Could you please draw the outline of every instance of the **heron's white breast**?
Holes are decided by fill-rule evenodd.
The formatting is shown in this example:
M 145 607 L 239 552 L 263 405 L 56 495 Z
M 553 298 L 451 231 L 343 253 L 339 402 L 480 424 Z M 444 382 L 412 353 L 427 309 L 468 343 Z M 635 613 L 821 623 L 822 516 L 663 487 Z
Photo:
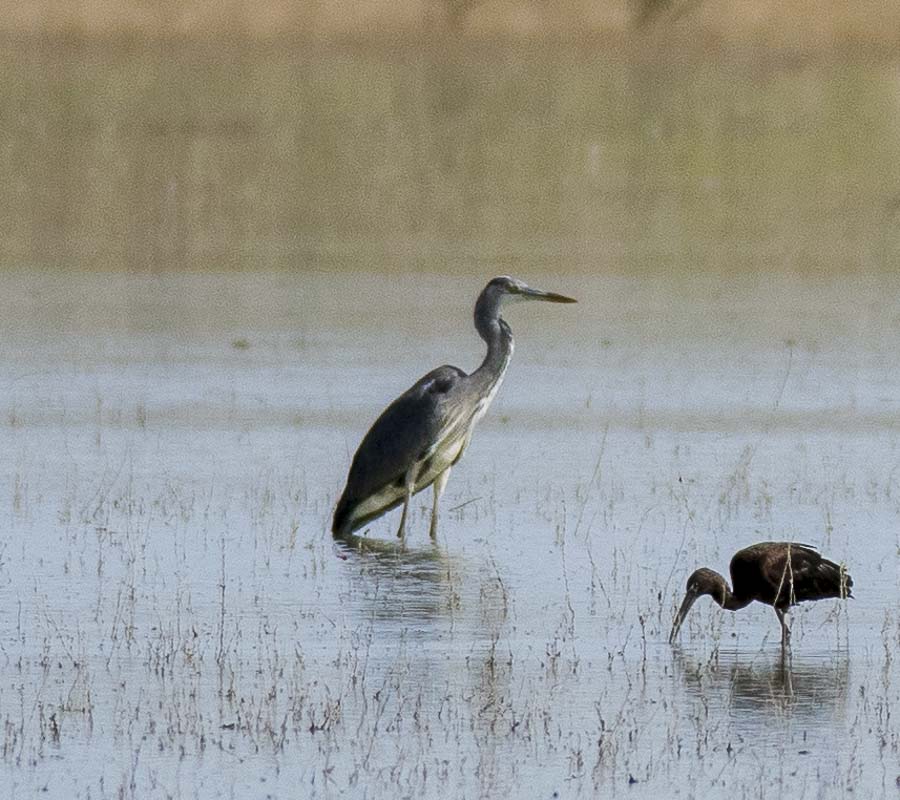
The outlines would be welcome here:
M 467 431 L 466 440 L 470 437 L 475 426 L 484 416 L 497 393 L 504 379 L 507 368 L 511 359 L 513 348 L 512 342 L 510 342 L 509 352 L 506 357 L 496 380 L 490 387 L 485 396 L 478 401 Z

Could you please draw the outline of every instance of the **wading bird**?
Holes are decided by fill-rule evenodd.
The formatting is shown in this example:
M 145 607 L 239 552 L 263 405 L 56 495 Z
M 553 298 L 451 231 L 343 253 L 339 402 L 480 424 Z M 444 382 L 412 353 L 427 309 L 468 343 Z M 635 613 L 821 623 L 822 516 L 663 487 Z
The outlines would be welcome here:
M 518 300 L 539 300 L 560 303 L 572 303 L 577 301 L 561 295 L 537 290 L 514 278 L 502 276 L 491 280 L 478 297 L 474 313 L 475 328 L 487 345 L 487 353 L 480 367 L 470 374 L 452 366 L 441 366 L 426 375 L 389 405 L 368 431 L 353 458 L 346 485 L 334 512 L 332 531 L 335 536 L 344 537 L 402 503 L 403 509 L 397 536 L 403 538 L 411 496 L 430 485 L 434 486 L 430 534 L 436 538 L 439 500 L 452 470 L 469 443 L 474 427 L 487 410 L 501 383 L 513 352 L 513 339 L 510 327 L 500 315 L 502 303 Z
M 773 607 L 781 625 L 783 648 L 789 644 L 790 633 L 786 617 L 790 607 L 804 601 L 851 597 L 852 579 L 844 568 L 824 558 L 811 546 L 787 542 L 762 542 L 738 551 L 729 562 L 733 591 L 723 576 L 708 568 L 699 568 L 688 578 L 685 596 L 675 618 L 669 641 L 673 642 L 688 612 L 699 596 L 708 595 L 725 610 L 736 611 L 756 600 Z

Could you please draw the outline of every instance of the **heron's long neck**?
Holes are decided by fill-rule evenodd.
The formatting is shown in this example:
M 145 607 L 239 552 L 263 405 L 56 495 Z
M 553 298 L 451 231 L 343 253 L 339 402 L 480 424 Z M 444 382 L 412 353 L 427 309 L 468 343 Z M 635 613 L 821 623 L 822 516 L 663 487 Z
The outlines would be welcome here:
M 487 345 L 487 353 L 482 363 L 472 376 L 492 387 L 501 381 L 511 358 L 514 349 L 512 333 L 508 325 L 500 316 L 499 300 L 495 302 L 485 302 L 483 297 L 476 306 L 475 317 L 475 328 Z
M 753 600 L 740 598 L 733 593 L 725 578 L 716 572 L 716 584 L 715 588 L 708 591 L 714 601 L 726 610 L 735 611 L 747 606 Z

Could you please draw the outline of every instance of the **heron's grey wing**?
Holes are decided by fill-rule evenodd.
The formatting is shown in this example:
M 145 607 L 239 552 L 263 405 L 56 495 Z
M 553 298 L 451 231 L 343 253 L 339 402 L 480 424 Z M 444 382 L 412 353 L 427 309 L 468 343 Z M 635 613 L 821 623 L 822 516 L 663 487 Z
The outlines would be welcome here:
M 413 464 L 427 457 L 432 449 L 453 430 L 455 418 L 452 414 L 454 391 L 467 374 L 455 367 L 442 366 L 427 374 L 388 406 L 371 427 L 358 448 L 351 464 L 346 486 L 335 510 L 333 528 L 335 533 L 349 533 L 402 502 L 405 476 Z M 366 499 L 382 493 L 391 486 L 396 487 L 396 493 L 389 492 L 383 506 L 359 519 L 352 519 L 355 507 Z

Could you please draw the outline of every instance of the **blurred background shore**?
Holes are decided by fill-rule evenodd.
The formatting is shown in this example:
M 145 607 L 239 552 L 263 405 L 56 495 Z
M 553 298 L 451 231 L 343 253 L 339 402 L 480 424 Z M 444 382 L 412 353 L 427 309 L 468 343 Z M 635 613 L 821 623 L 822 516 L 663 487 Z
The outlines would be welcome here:
M 288 37 L 325 41 L 413 41 L 454 32 L 473 38 L 560 40 L 630 39 L 635 29 L 658 23 L 665 26 L 667 35 L 686 36 L 693 42 L 795 48 L 890 47 L 900 42 L 900 6 L 875 0 L 816 2 L 812 0 L 759 0 L 729 0 L 713 3 L 700 0 L 558 0 L 354 0 L 338 3 L 315 0 L 271 0 L 261 3 L 244 0 L 172 0 L 150 3 L 140 0 L 85 0 L 75 3 L 52 0 L 24 2 L 0 2 L 0 31 L 6 34 L 67 34 L 79 36 L 191 37 L 229 35 L 261 40 Z
M 171 270 L 288 269 L 467 272 L 480 275 L 550 265 L 557 271 L 668 272 L 781 270 L 835 273 L 892 270 L 900 249 L 900 58 L 900 5 L 875 2 L 561 2 L 422 0 L 414 2 L 107 2 L 0 4 L 0 123 L 0 268 Z

